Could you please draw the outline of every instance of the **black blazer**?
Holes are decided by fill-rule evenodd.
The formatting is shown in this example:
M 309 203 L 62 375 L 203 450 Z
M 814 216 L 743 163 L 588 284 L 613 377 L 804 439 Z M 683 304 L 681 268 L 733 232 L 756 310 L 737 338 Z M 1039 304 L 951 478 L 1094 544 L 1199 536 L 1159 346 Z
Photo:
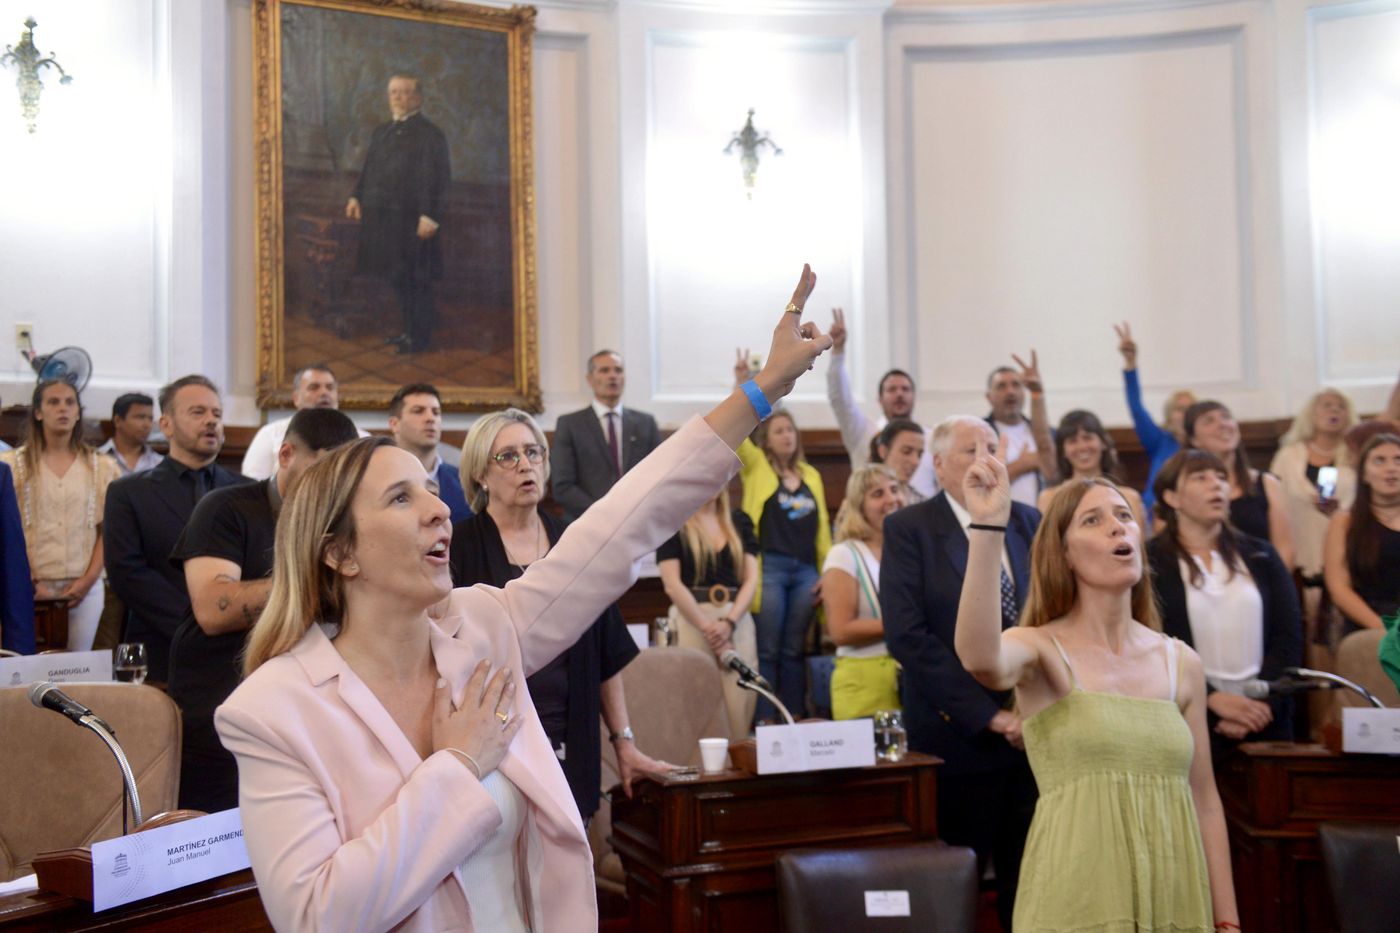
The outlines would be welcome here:
M 617 480 L 605 434 L 597 416 L 591 407 L 560 416 L 557 422 L 551 454 L 551 480 L 553 497 L 561 505 L 568 520 L 573 521 L 594 502 L 603 497 Z M 621 421 L 621 449 L 624 473 L 632 468 L 655 449 L 662 441 L 654 416 L 624 406 Z
M 187 468 L 168 456 L 152 469 L 113 481 L 107 492 L 103 519 L 104 563 L 110 585 L 129 611 L 124 640 L 146 643 L 150 679 L 168 683 L 170 642 L 190 606 L 183 571 L 171 565 L 170 556 L 194 508 L 193 489 L 182 477 Z M 215 465 L 213 489 L 253 481 Z
M 986 729 L 987 724 L 1010 696 L 984 688 L 964 669 L 954 650 L 954 631 L 968 555 L 968 541 L 943 492 L 932 499 L 895 512 L 885 520 L 880 595 L 886 642 L 892 656 L 902 665 L 904 714 L 911 748 L 944 758 L 943 773 L 955 774 L 994 770 L 1024 760 L 1024 753 L 1013 749 L 1001 736 Z M 1014 502 L 1005 541 L 1013 573 L 1018 611 L 1029 591 L 1030 546 L 1041 516 L 1035 509 Z
M 1302 630 L 1300 604 L 1291 575 L 1270 543 L 1264 540 L 1237 533 L 1243 560 L 1260 593 L 1263 606 L 1264 650 L 1259 679 L 1271 680 L 1282 676 L 1283 668 L 1302 665 Z M 1193 645 L 1185 586 L 1178 560 L 1167 552 L 1162 536 L 1149 541 L 1147 549 L 1156 597 L 1165 633 Z M 1251 734 L 1248 739 L 1292 740 L 1292 697 L 1270 697 L 1268 701 L 1273 710 L 1274 720 L 1263 732 Z M 1222 742 L 1230 742 L 1213 731 L 1217 717 L 1208 712 L 1213 746 L 1219 750 Z

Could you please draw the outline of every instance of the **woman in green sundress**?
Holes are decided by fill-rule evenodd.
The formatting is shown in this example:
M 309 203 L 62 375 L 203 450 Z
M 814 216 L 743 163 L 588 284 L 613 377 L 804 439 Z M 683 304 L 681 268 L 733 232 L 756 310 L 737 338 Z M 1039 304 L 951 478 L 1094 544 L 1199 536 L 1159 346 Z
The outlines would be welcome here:
M 1000 565 L 1011 500 L 1006 468 L 985 454 L 968 470 L 963 486 L 970 515 L 969 550 L 954 643 L 963 666 L 983 685 L 1000 690 L 1014 688 L 1026 749 L 1041 792 L 1023 858 L 1013 924 L 1014 933 L 1176 933 L 1239 929 L 1225 824 L 1211 766 L 1202 664 L 1192 649 L 1161 634 L 1142 547 L 1142 532 L 1126 499 L 1110 481 L 1101 478 L 1067 483 L 1050 502 L 1032 549 L 1032 588 L 1018 627 L 1001 632 Z

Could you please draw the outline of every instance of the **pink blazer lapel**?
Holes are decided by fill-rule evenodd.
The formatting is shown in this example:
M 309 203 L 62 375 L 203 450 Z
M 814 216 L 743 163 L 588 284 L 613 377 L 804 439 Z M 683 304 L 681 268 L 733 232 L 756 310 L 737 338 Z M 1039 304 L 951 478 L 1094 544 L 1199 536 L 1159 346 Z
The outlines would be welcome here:
M 319 625 L 313 625 L 307 636 L 293 651 L 313 684 L 320 684 L 336 677 L 339 697 L 362 721 L 386 750 L 405 779 L 421 764 L 422 760 L 407 737 L 368 687 L 343 659 Z

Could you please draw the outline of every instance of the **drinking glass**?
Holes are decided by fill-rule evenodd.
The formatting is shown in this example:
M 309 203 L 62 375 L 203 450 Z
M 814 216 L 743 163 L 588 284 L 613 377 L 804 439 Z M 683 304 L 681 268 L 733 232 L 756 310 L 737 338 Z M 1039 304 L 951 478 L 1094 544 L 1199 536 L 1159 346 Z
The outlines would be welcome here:
M 907 735 L 904 725 L 901 710 L 879 710 L 873 713 L 876 754 L 880 761 L 897 762 L 903 759 L 907 752 Z
M 123 643 L 116 646 L 114 658 L 114 678 L 120 682 L 141 684 L 145 681 L 148 671 L 147 651 L 144 643 Z

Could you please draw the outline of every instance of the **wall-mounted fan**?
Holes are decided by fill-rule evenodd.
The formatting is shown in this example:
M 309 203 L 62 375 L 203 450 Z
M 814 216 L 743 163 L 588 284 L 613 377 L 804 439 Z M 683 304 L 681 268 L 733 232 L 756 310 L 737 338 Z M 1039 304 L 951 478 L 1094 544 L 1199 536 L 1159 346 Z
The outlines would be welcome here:
M 37 374 L 40 382 L 57 379 L 68 381 L 80 394 L 90 379 L 92 372 L 92 363 L 90 355 L 82 348 L 75 346 L 64 347 L 50 353 L 41 355 L 34 350 L 31 343 L 28 348 L 22 351 Z

